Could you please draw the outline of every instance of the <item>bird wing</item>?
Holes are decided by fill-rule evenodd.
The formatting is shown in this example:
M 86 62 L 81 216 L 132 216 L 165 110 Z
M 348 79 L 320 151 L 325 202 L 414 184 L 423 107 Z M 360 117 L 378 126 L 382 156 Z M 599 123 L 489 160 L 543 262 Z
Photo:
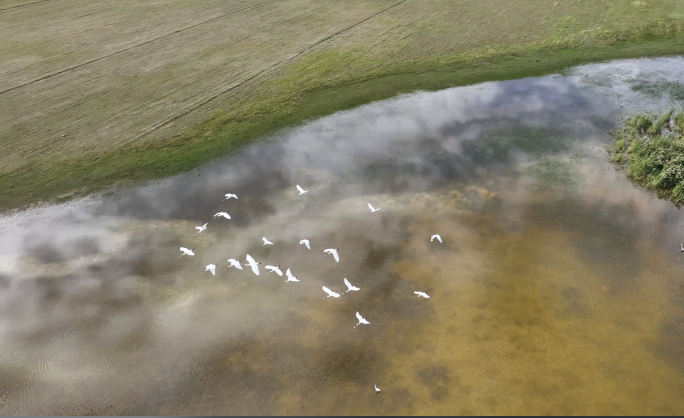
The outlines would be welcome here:
M 296 186 L 297 189 L 300 193 L 304 191 L 303 188 L 302 188 L 298 185 L 296 185 Z
M 309 249 L 310 251 L 310 242 L 307 240 L 305 243 L 305 244 L 308 250 Z
M 215 272 L 216 266 L 214 265 L 213 264 L 210 268 L 211 273 L 214 275 L 215 275 Z
M 325 248 L 324 253 L 329 254 L 333 253 L 332 252 L 332 250 L 330 249 L 326 249 Z
M 264 244 L 268 242 L 268 240 L 264 237 L 262 237 L 262 239 L 264 243 Z
M 282 271 L 278 268 L 276 266 L 273 271 L 277 273 L 280 277 L 281 276 L 283 275 Z
M 337 263 L 338 261 L 339 263 L 339 256 L 337 252 L 335 252 L 337 251 L 333 252 L 333 255 Z
M 324 286 L 321 288 L 329 295 L 331 295 L 335 292 L 333 292 L 328 288 Z
M 375 210 L 374 209 L 373 206 L 369 203 L 368 202 L 368 206 L 371 211 Z
M 243 270 L 243 268 L 238 260 L 237 262 L 236 260 L 236 264 L 235 267 L 240 270 Z
M 353 286 L 351 284 L 346 277 L 345 279 L 344 277 L 344 282 L 346 286 L 347 286 L 349 290 L 351 290 Z
M 290 268 L 289 267 L 286 271 L 286 275 L 288 278 L 289 279 L 293 279 L 294 277 L 291 272 Z
M 359 312 L 356 312 L 356 316 L 359 321 L 364 321 L 365 319 L 361 316 Z
M 247 254 L 246 256 L 246 260 L 247 260 L 249 264 L 255 264 L 255 260 L 254 259 L 251 255 Z

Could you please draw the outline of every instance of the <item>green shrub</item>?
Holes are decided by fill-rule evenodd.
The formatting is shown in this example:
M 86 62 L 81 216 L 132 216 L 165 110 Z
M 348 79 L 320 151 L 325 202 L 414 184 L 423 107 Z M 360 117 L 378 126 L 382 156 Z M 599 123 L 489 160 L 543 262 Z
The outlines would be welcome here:
M 629 178 L 649 189 L 668 197 L 678 205 L 684 203 L 684 112 L 676 113 L 673 119 L 674 109 L 658 117 L 651 115 L 638 115 L 629 120 L 624 127 L 615 133 L 616 141 L 612 160 L 617 163 L 627 162 L 627 174 Z M 674 132 L 664 132 L 663 128 L 668 127 L 672 119 Z

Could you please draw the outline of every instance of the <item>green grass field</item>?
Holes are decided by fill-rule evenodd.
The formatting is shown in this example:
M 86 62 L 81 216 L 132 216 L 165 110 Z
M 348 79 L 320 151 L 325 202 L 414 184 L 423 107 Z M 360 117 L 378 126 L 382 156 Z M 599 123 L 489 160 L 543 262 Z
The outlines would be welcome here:
M 684 53 L 684 0 L 631 1 L 627 0 L 420 0 L 316 0 L 162 0 L 152 3 L 125 0 L 4 0 L 0 2 L 0 211 L 43 201 L 57 201 L 110 187 L 167 176 L 196 167 L 276 130 L 368 102 L 419 89 L 432 90 L 490 80 L 508 79 L 551 73 L 576 64 L 611 59 Z

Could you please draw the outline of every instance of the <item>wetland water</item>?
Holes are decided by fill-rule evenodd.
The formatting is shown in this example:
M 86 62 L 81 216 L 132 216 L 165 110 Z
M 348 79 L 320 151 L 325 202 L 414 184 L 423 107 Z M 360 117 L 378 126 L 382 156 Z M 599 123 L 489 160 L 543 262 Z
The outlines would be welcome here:
M 145 186 L 57 206 L 39 208 L 0 217 L 0 412 L 4 414 L 146 415 L 263 414 L 682 414 L 684 406 L 684 257 L 678 247 L 684 236 L 682 213 L 670 203 L 634 186 L 610 165 L 604 150 L 618 121 L 638 111 L 666 109 L 678 100 L 674 83 L 684 82 L 684 58 L 612 62 L 575 68 L 564 75 L 477 85 L 431 93 L 417 93 L 327 117 L 269 139 L 191 173 Z M 226 267 L 228 257 L 244 260 L 247 252 L 263 264 L 261 275 Z M 262 270 L 268 264 L 291 268 L 301 282 L 289 283 Z M 362 290 L 326 299 L 322 285 L 341 293 L 345 276 Z M 324 248 L 339 248 L 340 263 L 323 254 Z M 196 257 L 178 257 L 180 245 L 195 249 Z M 357 310 L 372 323 L 354 328 Z M 202 271 L 208 263 L 218 264 L 216 277 Z M 233 219 L 213 219 L 214 212 L 228 211 Z M 224 193 L 237 193 L 239 200 L 221 201 Z M 311 251 L 297 244 L 303 238 L 311 239 Z M 197 235 L 194 227 L 207 222 L 209 229 Z M 296 183 L 311 191 L 296 197 Z M 416 298 L 413 291 L 426 291 L 431 299 Z M 444 244 L 428 241 L 439 232 Z M 262 235 L 276 244 L 263 248 Z M 367 202 L 382 210 L 371 215 Z

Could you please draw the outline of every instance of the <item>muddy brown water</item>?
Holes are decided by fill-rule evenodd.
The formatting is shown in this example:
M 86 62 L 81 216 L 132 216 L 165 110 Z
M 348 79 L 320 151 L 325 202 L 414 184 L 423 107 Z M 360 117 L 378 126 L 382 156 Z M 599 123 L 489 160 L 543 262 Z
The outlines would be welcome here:
M 684 58 L 617 61 L 580 67 L 560 75 L 408 95 L 331 116 L 281 134 L 193 172 L 135 189 L 121 190 L 58 206 L 43 207 L 0 217 L 0 410 L 3 414 L 204 415 L 309 414 L 682 414 L 684 405 L 684 254 L 678 250 L 684 234 L 681 210 L 630 183 L 606 161 L 610 130 L 631 113 L 680 105 L 663 83 L 684 82 Z M 248 253 L 262 263 L 261 275 L 226 267 L 228 257 L 243 260 Z M 267 264 L 290 268 L 301 282 L 291 283 L 262 269 Z M 323 254 L 325 248 L 339 248 L 340 263 Z M 340 299 L 326 298 L 322 285 L 342 293 Z M 344 294 L 344 277 L 362 289 Z M 196 257 L 179 256 L 179 246 L 194 248 Z M 208 263 L 218 264 L 216 277 L 202 271 Z M 357 311 L 371 322 L 355 328 Z M 229 211 L 231 220 L 213 218 L 214 212 Z M 239 200 L 221 201 L 224 193 L 238 193 Z M 311 251 L 297 244 L 303 237 L 311 240 Z M 193 227 L 207 222 L 209 228 L 198 235 Z M 431 299 L 417 298 L 413 291 L 427 291 Z M 311 191 L 297 197 L 296 183 Z M 444 244 L 429 241 L 438 232 Z M 262 247 L 263 235 L 275 245 Z M 381 210 L 370 214 L 368 202 Z

